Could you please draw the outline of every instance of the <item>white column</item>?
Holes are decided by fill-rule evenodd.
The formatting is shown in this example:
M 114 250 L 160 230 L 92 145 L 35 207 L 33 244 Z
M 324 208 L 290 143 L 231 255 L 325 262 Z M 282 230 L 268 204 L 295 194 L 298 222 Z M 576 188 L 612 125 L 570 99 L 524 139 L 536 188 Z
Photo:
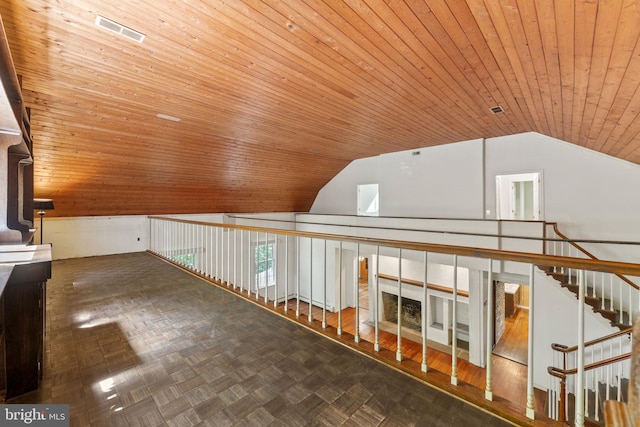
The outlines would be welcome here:
M 357 344 L 360 340 L 359 329 L 359 312 L 360 308 L 359 303 L 359 280 L 360 264 L 359 266 L 360 260 L 360 245 L 361 244 L 357 243 L 356 258 L 357 265 L 356 269 L 355 280 L 355 327 L 354 340 Z
M 268 279 L 269 253 L 268 248 L 269 244 L 268 239 L 268 232 L 265 232 L 265 252 L 266 250 L 265 259 L 265 272 L 264 276 L 265 280 L 264 287 L 264 304 L 268 303 L 268 285 L 269 281 Z
M 337 334 L 340 335 L 342 334 L 342 265 L 343 247 L 343 243 L 341 240 L 339 243 L 339 265 L 338 270 L 339 278 L 338 299 L 337 297 L 338 302 L 337 306 L 338 320 Z
M 242 293 L 244 289 L 244 278 L 243 280 L 244 274 L 244 230 L 241 229 L 240 232 L 240 293 Z
M 238 256 L 237 233 L 237 229 L 233 229 L 233 238 L 234 236 L 233 243 L 233 263 L 234 267 L 233 274 L 234 279 L 233 280 L 233 288 L 234 290 L 239 287 L 238 286 L 239 284 L 237 279 L 238 263 Z
M 310 272 L 309 291 L 308 318 L 308 322 L 312 322 L 313 318 L 312 312 L 313 290 L 313 238 L 310 238 L 310 257 L 309 270 Z
M 534 367 L 534 307 L 534 265 L 530 263 L 529 270 L 529 302 L 528 347 L 528 368 L 527 393 L 526 416 L 531 419 L 535 419 L 534 396 L 534 387 L 533 383 Z
M 457 371 L 457 291 L 457 256 L 455 253 L 453 256 L 453 291 L 452 314 L 452 363 L 451 384 L 456 385 L 458 384 Z
M 421 307 L 422 327 L 422 361 L 421 368 L 422 372 L 427 372 L 428 368 L 427 351 L 427 344 L 428 336 L 427 338 L 428 316 L 427 310 L 428 300 L 428 256 L 427 252 L 424 252 L 423 257 L 424 270 L 423 291 L 423 295 Z
M 584 270 L 578 270 L 578 283 L 579 287 L 578 300 L 578 333 L 577 368 L 575 392 L 575 427 L 582 427 L 584 424 L 585 399 L 584 390 L 584 382 L 585 378 L 584 363 L 584 319 L 585 297 L 585 274 Z M 619 385 L 617 390 L 620 390 Z
M 251 297 L 251 285 L 253 280 L 255 276 L 252 277 L 252 259 L 253 259 L 252 255 L 251 234 L 251 230 L 248 230 L 247 237 L 247 280 L 248 280 L 247 285 L 247 297 Z
M 274 243 L 275 247 L 274 246 L 273 265 L 274 287 L 274 299 L 273 304 L 274 308 L 277 308 L 278 298 L 278 269 L 277 267 L 279 255 L 278 246 L 278 234 L 274 234 L 274 239 L 275 239 Z
M 300 313 L 300 236 L 296 236 L 296 261 L 297 265 L 296 268 L 296 317 L 299 317 Z
M 215 250 L 214 248 L 215 256 L 215 263 L 214 278 L 215 280 L 219 280 L 220 276 L 219 275 L 219 267 L 218 258 L 219 254 L 218 247 L 218 241 L 219 227 L 215 226 L 215 234 L 214 238 L 215 244 L 214 243 Z
M 401 315 L 402 307 L 402 250 L 400 247 L 399 251 L 398 274 L 398 284 L 397 307 L 397 342 L 396 361 L 402 361 L 402 313 Z
M 487 297 L 486 320 L 486 335 L 486 376 L 485 399 L 491 401 L 493 400 L 492 383 L 492 363 L 493 331 L 493 315 L 494 317 L 493 308 L 493 284 L 492 261 L 493 260 L 489 259 L 488 266 L 487 290 L 488 294 Z
M 260 246 L 260 238 L 259 233 L 260 232 L 256 231 L 256 245 L 254 251 L 254 273 L 253 275 L 255 279 L 256 289 L 256 301 L 259 301 L 260 292 L 259 287 L 259 278 L 258 274 L 259 266 L 259 260 L 257 255 L 259 246 Z
M 227 278 L 226 282 L 228 288 L 231 284 L 231 237 L 232 229 L 228 227 L 227 232 L 227 248 L 226 252 L 227 256 Z
M 324 238 L 323 249 L 323 299 L 322 322 L 322 328 L 326 328 L 327 324 L 327 242 Z
M 374 351 L 379 351 L 379 307 L 378 309 L 379 301 L 379 269 L 380 247 L 376 245 L 376 278 L 375 282 L 376 284 L 375 288 L 374 303 Z
M 288 304 L 289 272 L 288 266 L 289 248 L 289 244 L 288 246 L 289 236 L 284 234 L 285 242 L 285 262 L 284 266 L 285 270 L 284 275 L 285 275 L 284 290 L 284 313 L 286 314 L 288 311 Z

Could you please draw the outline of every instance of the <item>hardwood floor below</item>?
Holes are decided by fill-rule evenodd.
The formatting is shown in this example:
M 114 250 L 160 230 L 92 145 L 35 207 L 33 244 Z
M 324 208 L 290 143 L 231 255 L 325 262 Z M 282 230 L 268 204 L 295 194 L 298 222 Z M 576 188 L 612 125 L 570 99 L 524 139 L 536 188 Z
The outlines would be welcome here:
M 427 348 L 428 373 L 422 372 L 422 344 L 403 338 L 401 343 L 403 358 L 402 362 L 396 362 L 397 335 L 379 329 L 379 351 L 374 350 L 374 328 L 366 322 L 369 311 L 361 308 L 359 316 L 359 343 L 354 341 L 356 316 L 354 307 L 343 309 L 340 321 L 338 314 L 327 311 L 323 313 L 322 307 L 313 306 L 311 323 L 307 304 L 300 300 L 300 315 L 296 316 L 296 307 L 298 303 L 295 299 L 289 300 L 285 312 L 285 306 L 282 302 L 274 309 L 272 301 L 265 305 L 262 298 L 256 301 L 254 293 L 249 299 L 268 309 L 295 321 L 339 342 L 420 379 L 435 387 L 459 397 L 489 411 L 499 414 L 521 425 L 553 425 L 557 423 L 544 416 L 546 393 L 535 388 L 534 401 L 537 422 L 527 419 L 524 414 L 527 402 L 527 366 L 509 359 L 495 355 L 492 358 L 492 381 L 493 401 L 485 400 L 486 370 L 476 366 L 461 358 L 457 359 L 457 374 L 459 386 L 451 386 L 452 359 L 450 353 L 437 350 L 435 346 Z M 338 334 L 338 322 L 341 323 L 342 333 Z M 220 285 L 231 292 L 239 293 L 231 288 Z M 326 315 L 326 326 L 323 328 L 323 319 Z M 247 297 L 246 289 L 242 296 Z
M 528 322 L 529 310 L 525 308 L 519 308 L 516 312 L 514 316 L 505 319 L 505 329 L 501 337 L 493 349 L 494 354 L 515 362 L 526 366 L 528 362 Z

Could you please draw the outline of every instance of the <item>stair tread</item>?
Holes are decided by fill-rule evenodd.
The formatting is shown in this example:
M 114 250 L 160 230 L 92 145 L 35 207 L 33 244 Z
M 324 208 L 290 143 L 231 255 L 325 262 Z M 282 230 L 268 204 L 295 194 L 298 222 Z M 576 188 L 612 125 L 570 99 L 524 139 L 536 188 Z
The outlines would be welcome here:
M 585 303 L 592 307 L 593 311 L 599 314 L 611 323 L 611 325 L 620 329 L 624 329 L 631 326 L 628 313 L 617 310 L 612 310 L 610 299 L 597 296 L 597 286 L 595 290 L 596 297 L 594 294 L 594 287 L 589 287 L 585 289 Z M 559 282 L 560 286 L 575 294 L 577 299 L 579 292 L 579 286 L 575 276 L 560 272 L 553 271 L 553 267 L 543 266 L 538 266 L 549 276 Z

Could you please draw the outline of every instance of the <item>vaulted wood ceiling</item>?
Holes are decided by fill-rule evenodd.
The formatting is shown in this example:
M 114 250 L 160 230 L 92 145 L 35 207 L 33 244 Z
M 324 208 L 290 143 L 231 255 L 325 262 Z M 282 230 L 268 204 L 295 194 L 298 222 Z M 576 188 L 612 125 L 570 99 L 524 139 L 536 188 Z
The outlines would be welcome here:
M 3 0 L 0 9 L 18 75 L 22 77 L 25 102 L 31 109 L 34 144 L 36 197 L 53 197 L 57 216 L 234 211 L 308 211 L 318 190 L 353 159 L 391 152 L 470 139 L 536 131 L 640 164 L 640 44 L 640 5 L 630 0 L 251 0 Z M 136 43 L 94 25 L 98 14 L 145 34 L 144 43 Z M 180 117 L 180 123 L 156 118 L 159 113 Z M 494 115 L 489 108 L 501 105 L 505 112 Z

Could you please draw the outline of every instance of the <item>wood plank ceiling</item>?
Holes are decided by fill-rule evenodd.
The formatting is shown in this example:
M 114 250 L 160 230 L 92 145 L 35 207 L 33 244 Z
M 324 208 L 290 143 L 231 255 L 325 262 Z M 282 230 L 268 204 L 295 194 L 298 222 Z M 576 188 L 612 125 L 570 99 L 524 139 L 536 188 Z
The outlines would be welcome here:
M 308 211 L 318 190 L 353 159 L 391 152 L 470 139 L 535 131 L 640 164 L 640 44 L 640 16 L 638 2 L 629 0 L 284 0 L 2 0 L 0 10 L 18 73 L 22 78 L 26 105 L 31 107 L 35 157 L 35 194 L 56 200 L 55 216 L 173 213 L 189 212 Z M 131 41 L 93 25 L 98 14 L 145 34 L 144 43 Z M 180 123 L 158 119 L 159 112 L 181 118 Z M 490 107 L 502 105 L 504 113 L 492 114 Z

